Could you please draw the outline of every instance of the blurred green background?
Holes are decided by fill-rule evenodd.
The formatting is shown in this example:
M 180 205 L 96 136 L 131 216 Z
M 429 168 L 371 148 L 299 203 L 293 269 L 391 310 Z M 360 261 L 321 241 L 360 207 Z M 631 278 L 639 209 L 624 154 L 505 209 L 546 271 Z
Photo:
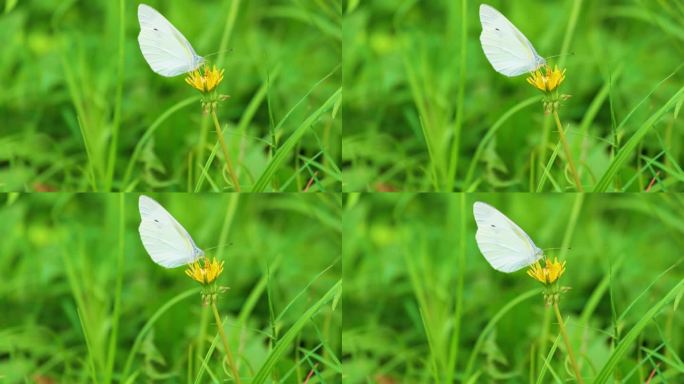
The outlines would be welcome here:
M 126 382 L 223 382 L 229 369 L 221 364 L 223 351 L 210 310 L 202 305 L 197 283 L 184 275 L 183 268 L 165 269 L 153 263 L 141 244 L 137 228 L 140 221 L 136 194 L 61 194 L 13 194 L 1 196 L 0 227 L 5 236 L 0 244 L 0 269 L 5 272 L 0 284 L 0 381 L 53 383 Z M 340 382 L 341 310 L 335 307 L 340 293 L 341 257 L 340 198 L 326 194 L 304 195 L 166 194 L 152 195 L 177 218 L 207 254 L 226 261 L 219 283 L 231 289 L 219 297 L 218 305 L 225 322 L 234 356 L 239 360 L 241 375 L 250 382 L 301 382 L 311 372 L 309 383 Z M 213 341 L 216 350 L 201 364 Z M 301 327 L 288 342 L 289 330 Z
M 681 264 L 684 244 L 684 199 L 681 195 L 513 194 L 351 194 L 346 197 L 343 218 L 344 315 L 343 330 L 346 382 L 408 383 L 461 382 L 552 383 L 575 382 L 570 370 L 564 367 L 565 347 L 561 342 L 542 376 L 543 361 L 558 335 L 557 321 L 545 306 L 539 284 L 522 270 L 509 275 L 492 269 L 476 247 L 472 204 L 480 200 L 495 206 L 525 230 L 546 255 L 567 260 L 567 270 L 559 282 L 572 288 L 561 298 L 560 307 L 586 382 L 593 382 L 613 355 L 615 365 L 607 368 L 608 382 L 644 383 L 649 374 L 655 370 L 653 383 L 678 382 L 684 380 L 682 312 L 680 300 L 684 294 L 684 268 Z M 647 314 L 661 299 L 667 302 L 654 318 Z M 627 347 L 619 357 L 613 345 L 626 340 Z M 638 325 L 644 327 L 632 341 L 626 335 Z
M 168 79 L 151 72 L 138 47 L 137 0 L 101 1 L 51 0 L 29 1 L 6 0 L 0 3 L 0 39 L 4 41 L 0 66 L 0 191 L 107 191 L 111 190 L 214 191 L 234 190 L 220 170 L 224 163 L 211 120 L 201 112 L 199 93 L 184 83 L 183 76 Z M 188 2 L 149 0 L 145 2 L 158 10 L 185 35 L 198 53 L 226 71 L 218 91 L 231 97 L 220 105 L 219 116 L 243 190 L 302 191 L 310 181 L 310 190 L 341 190 L 340 159 L 341 117 L 336 113 L 341 97 L 341 7 L 336 0 L 235 0 Z
M 558 147 L 557 128 L 543 112 L 540 92 L 528 85 L 524 77 L 508 78 L 495 72 L 483 54 L 479 38 L 481 28 L 478 9 L 482 1 L 347 0 L 343 28 L 343 63 L 345 92 L 343 154 L 345 191 L 428 191 L 437 190 L 484 191 L 559 191 L 576 190 L 564 172 L 565 156 L 561 149 L 553 162 L 549 160 Z M 572 95 L 560 111 L 585 190 L 644 191 L 652 179 L 656 181 L 651 190 L 683 190 L 682 119 L 677 115 L 684 99 L 682 60 L 684 53 L 684 4 L 680 1 L 611 0 L 597 1 L 485 0 L 500 11 L 527 36 L 542 56 L 568 70 L 560 92 Z

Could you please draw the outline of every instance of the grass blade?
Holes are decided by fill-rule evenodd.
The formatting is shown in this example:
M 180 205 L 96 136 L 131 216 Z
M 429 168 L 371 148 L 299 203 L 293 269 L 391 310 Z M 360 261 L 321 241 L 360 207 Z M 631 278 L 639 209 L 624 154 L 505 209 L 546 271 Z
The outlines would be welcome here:
M 468 35 L 467 0 L 461 0 L 461 30 L 459 76 L 456 119 L 453 136 L 452 149 L 448 173 L 449 179 L 447 180 L 448 184 L 448 191 L 453 190 L 453 185 L 458 169 L 461 131 L 462 131 L 464 108 L 464 99 L 466 79 L 467 49 Z
M 168 109 L 151 124 L 137 143 L 128 163 L 121 186 L 122 189 L 127 189 L 134 166 L 142 150 L 154 133 L 161 125 L 165 121 L 169 118 L 176 112 L 192 104 L 196 103 L 200 98 L 196 96 L 194 96 L 183 100 L 175 104 Z
M 475 344 L 471 353 L 463 376 L 464 382 L 467 382 L 471 375 L 475 360 L 481 349 L 487 336 L 492 332 L 497 323 L 505 314 L 524 301 L 534 296 L 539 295 L 542 291 L 542 289 L 533 289 L 519 295 L 510 301 L 497 312 L 490 320 L 480 334 Z
M 616 347 L 606 363 L 599 372 L 593 384 L 602 384 L 607 382 L 611 379 L 613 370 L 617 367 L 623 357 L 639 336 L 643 330 L 660 311 L 663 307 L 672 301 L 680 292 L 684 286 L 684 279 L 674 287 L 659 301 L 648 310 L 644 315 L 622 339 Z
M 305 134 L 314 123 L 338 101 L 342 94 L 342 89 L 341 87 L 326 100 L 325 103 L 309 116 L 294 132 L 283 144 L 277 151 L 272 159 L 267 166 L 263 173 L 256 182 L 252 188 L 252 192 L 263 192 L 270 183 L 276 172 Z
M 477 164 L 485 148 L 493 138 L 497 131 L 502 127 L 505 122 L 515 114 L 523 109 L 540 101 L 542 97 L 536 96 L 527 99 L 513 106 L 500 117 L 489 129 L 480 142 L 471 160 L 469 168 L 466 175 L 463 187 L 463 191 L 469 191 L 471 186 L 472 178 Z
M 633 153 L 637 147 L 663 115 L 672 109 L 681 100 L 684 95 L 684 87 L 682 87 L 655 113 L 645 122 L 644 122 L 631 138 L 624 145 L 617 154 L 597 184 L 594 188 L 594 192 L 606 192 L 619 171 Z
M 122 96 L 124 79 L 125 51 L 125 0 L 119 0 L 119 10 L 118 63 L 118 67 L 114 114 L 114 119 L 112 125 L 111 141 L 109 147 L 109 156 L 107 161 L 106 180 L 105 191 L 111 191 L 116 164 L 121 120 Z
M 165 313 L 178 303 L 190 297 L 199 293 L 201 289 L 198 288 L 188 290 L 177 295 L 168 301 L 153 314 L 145 324 L 136 337 L 133 345 L 130 350 L 121 376 L 123 381 L 127 379 L 134 357 L 141 346 L 143 339 L 152 329 L 157 320 Z
M 322 307 L 333 299 L 338 293 L 342 286 L 342 280 L 339 280 L 336 284 L 331 287 L 321 298 L 307 309 L 299 318 L 287 332 L 286 331 L 273 349 L 262 366 L 253 378 L 252 384 L 261 384 L 265 383 L 278 360 L 283 356 L 297 336 L 304 327 L 310 320 Z

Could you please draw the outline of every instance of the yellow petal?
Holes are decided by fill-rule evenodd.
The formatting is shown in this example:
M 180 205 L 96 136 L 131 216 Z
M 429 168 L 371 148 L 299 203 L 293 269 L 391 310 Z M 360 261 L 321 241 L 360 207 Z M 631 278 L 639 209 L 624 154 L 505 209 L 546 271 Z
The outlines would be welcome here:
M 186 275 L 203 285 L 211 284 L 217 279 L 222 272 L 224 263 L 223 261 L 219 262 L 216 258 L 212 259 L 204 258 L 198 260 L 191 264 L 190 263 L 185 271 Z

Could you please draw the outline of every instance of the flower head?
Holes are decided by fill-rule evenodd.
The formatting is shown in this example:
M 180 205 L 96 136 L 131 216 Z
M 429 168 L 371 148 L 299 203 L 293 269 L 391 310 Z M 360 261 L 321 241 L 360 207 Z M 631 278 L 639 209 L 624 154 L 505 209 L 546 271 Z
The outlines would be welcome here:
M 541 91 L 547 93 L 555 91 L 565 79 L 565 69 L 560 70 L 557 65 L 552 69 L 549 65 L 541 67 L 534 72 L 527 78 L 527 82 Z
M 543 268 L 538 260 L 535 264 L 534 264 L 528 269 L 527 274 L 543 284 L 548 285 L 555 283 L 565 271 L 565 260 L 561 264 L 556 257 L 553 261 L 549 258 L 544 259 L 545 266 Z
M 558 93 L 558 88 L 565 79 L 565 69 L 559 69 L 557 65 L 553 67 L 547 65 L 537 69 L 527 78 L 527 82 L 531 85 L 544 93 L 543 104 L 545 113 L 551 113 L 556 111 L 559 109 L 562 102 L 570 98 L 570 96 Z
M 222 272 L 224 263 L 223 261 L 219 262 L 216 258 L 212 259 L 202 258 L 197 260 L 193 263 L 188 265 L 188 268 L 184 271 L 189 277 L 203 285 L 209 285 L 213 283 Z
M 203 65 L 197 69 L 189 73 L 185 80 L 192 87 L 205 94 L 214 91 L 223 79 L 224 69 L 218 70 L 216 66 L 211 67 Z
M 528 269 L 527 274 L 534 279 L 544 284 L 544 300 L 547 305 L 551 305 L 558 302 L 561 294 L 566 292 L 570 289 L 567 287 L 561 287 L 558 283 L 558 281 L 565 271 L 566 261 L 559 262 L 557 258 L 551 259 L 547 257 L 544 260 L 544 266 L 538 261 Z
M 216 285 L 216 281 L 222 272 L 224 263 L 223 260 L 219 262 L 216 258 L 210 259 L 205 257 L 197 260 L 186 267 L 185 274 L 202 285 L 202 300 L 205 305 L 216 302 L 219 293 L 225 292 L 227 288 Z
M 226 100 L 229 96 L 217 94 L 217 88 L 223 79 L 224 69 L 219 70 L 215 65 L 211 67 L 205 64 L 195 70 L 189 73 L 185 79 L 186 83 L 202 93 L 201 103 L 204 113 L 216 112 L 220 101 Z

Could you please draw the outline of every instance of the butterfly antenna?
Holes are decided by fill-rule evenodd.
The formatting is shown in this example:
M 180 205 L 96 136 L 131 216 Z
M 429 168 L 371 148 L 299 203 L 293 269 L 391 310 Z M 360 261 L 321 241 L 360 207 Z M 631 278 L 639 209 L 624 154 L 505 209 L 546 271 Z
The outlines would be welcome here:
M 231 243 L 228 243 L 221 246 L 221 245 L 208 248 L 204 251 L 210 251 L 215 250 L 221 248 L 225 248 L 233 245 L 232 241 Z
M 575 54 L 575 52 L 570 52 L 563 54 L 559 54 L 551 56 L 546 57 L 546 59 L 551 59 L 566 56 L 574 56 Z
M 222 53 L 231 53 L 235 50 L 232 48 L 230 49 L 228 49 L 215 52 L 205 55 L 205 59 L 207 57 L 215 56 Z
M 562 250 L 566 248 L 562 248 L 556 247 L 558 248 L 546 248 L 542 250 L 547 251 Z M 573 249 L 570 247 L 567 248 L 568 252 L 569 251 Z

